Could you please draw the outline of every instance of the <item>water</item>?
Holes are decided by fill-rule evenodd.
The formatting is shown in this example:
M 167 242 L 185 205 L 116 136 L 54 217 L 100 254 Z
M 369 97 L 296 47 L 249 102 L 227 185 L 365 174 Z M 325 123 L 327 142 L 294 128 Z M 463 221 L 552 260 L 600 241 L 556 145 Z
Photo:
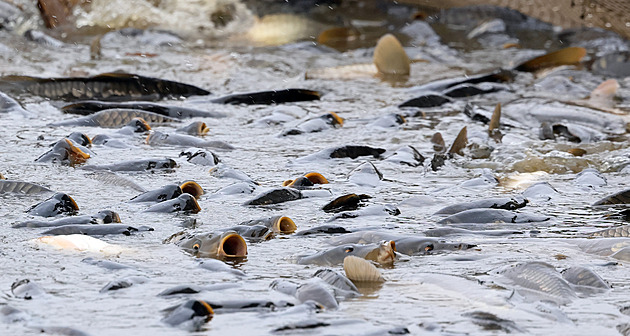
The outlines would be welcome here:
M 626 165 L 630 160 L 627 140 L 574 144 L 565 140 L 539 141 L 536 127 L 517 127 L 503 130 L 504 138 L 487 160 L 456 157 L 435 173 L 427 166 L 433 153 L 430 137 L 439 130 L 449 145 L 464 125 L 470 138 L 483 143 L 486 126 L 463 115 L 463 101 L 408 118 L 404 125 L 386 128 L 370 126 L 373 121 L 389 113 L 402 113 L 396 106 L 414 96 L 412 87 L 438 79 L 512 66 L 535 54 L 532 50 L 489 47 L 456 50 L 441 42 L 422 43 L 412 36 L 406 49 L 411 58 L 430 60 L 412 64 L 410 79 L 392 84 L 374 77 L 346 80 L 304 80 L 304 70 L 359 63 L 371 63 L 372 48 L 360 48 L 341 53 L 305 41 L 280 46 L 254 47 L 236 30 L 244 31 L 253 16 L 241 3 L 231 2 L 239 15 L 224 30 L 207 26 L 214 33 L 196 35 L 165 22 L 160 28 L 175 30 L 187 39 L 163 46 L 114 35 L 102 39 L 100 60 L 90 60 L 89 36 L 75 37 L 61 49 L 38 44 L 0 30 L 0 75 L 19 74 L 45 77 L 90 75 L 119 70 L 189 83 L 213 91 L 213 98 L 229 93 L 300 87 L 322 91 L 321 101 L 274 106 L 227 106 L 212 104 L 206 96 L 167 103 L 225 113 L 226 119 L 202 119 L 210 128 L 209 139 L 224 141 L 237 148 L 231 151 L 213 150 L 224 164 L 245 173 L 261 184 L 259 191 L 278 186 L 285 180 L 316 170 L 332 182 L 324 186 L 333 196 L 309 198 L 265 207 L 243 207 L 252 196 L 211 196 L 216 191 L 238 181 L 212 176 L 206 167 L 193 165 L 178 156 L 183 148 L 148 146 L 139 135 L 131 139 L 131 149 L 94 148 L 89 164 L 102 164 L 139 158 L 173 157 L 180 166 L 172 173 L 123 174 L 148 189 L 189 180 L 197 181 L 208 193 L 199 201 L 202 211 L 193 215 L 143 213 L 147 206 L 125 202 L 138 193 L 130 188 L 100 183 L 82 169 L 34 162 L 54 142 L 75 130 L 92 136 L 114 130 L 80 127 L 49 127 L 49 123 L 72 117 L 59 112 L 60 103 L 24 96 L 18 97 L 32 116 L 1 115 L 0 154 L 4 162 L 0 170 L 8 179 L 30 181 L 73 196 L 84 215 L 107 209 L 117 210 L 124 224 L 152 226 L 155 231 L 101 239 L 125 249 L 115 254 L 62 251 L 33 243 L 41 229 L 11 229 L 10 225 L 32 218 L 24 211 L 46 197 L 1 195 L 3 274 L 0 278 L 1 303 L 26 312 L 24 320 L 0 325 L 3 334 L 38 334 L 37 326 L 70 326 L 94 335 L 170 335 L 238 332 L 247 335 L 264 335 L 297 321 L 316 319 L 333 325 L 302 331 L 306 334 L 379 334 L 396 327 L 406 327 L 412 334 L 429 333 L 452 335 L 504 333 L 475 324 L 467 313 L 485 312 L 513 322 L 521 332 L 532 334 L 615 334 L 616 326 L 630 321 L 619 309 L 625 306 L 629 279 L 624 261 L 585 253 L 577 245 L 582 234 L 622 223 L 601 217 L 607 211 L 590 208 L 590 204 L 607 195 L 629 188 Z M 439 226 L 433 213 L 447 205 L 484 198 L 514 195 L 525 188 L 512 186 L 525 180 L 550 182 L 559 192 L 551 201 L 534 201 L 523 210 L 551 216 L 551 221 L 535 224 L 483 224 L 494 229 L 514 229 L 523 233 L 505 237 L 451 236 L 445 240 L 479 245 L 471 250 L 402 258 L 391 268 L 381 268 L 387 283 L 359 298 L 342 301 L 339 310 L 318 313 L 258 312 L 219 313 L 197 333 L 169 327 L 160 322 L 165 308 L 185 302 L 186 297 L 158 298 L 160 291 L 178 285 L 237 284 L 235 288 L 198 293 L 187 297 L 211 300 L 262 298 L 295 300 L 268 289 L 273 279 L 284 278 L 299 282 L 308 281 L 319 267 L 294 264 L 294 257 L 328 248 L 327 237 L 284 237 L 249 245 L 248 259 L 233 266 L 247 274 L 243 277 L 201 269 L 196 259 L 162 240 L 183 229 L 179 223 L 192 217 L 202 224 L 193 232 L 208 232 L 247 220 L 284 214 L 294 220 L 299 230 L 322 225 L 332 216 L 319 209 L 335 197 L 351 192 L 372 195 L 371 204 L 396 204 L 402 214 L 337 220 L 333 223 L 350 229 L 369 226 L 394 227 L 393 233 L 418 234 Z M 545 261 L 560 270 L 576 265 L 590 267 L 613 286 L 609 291 L 577 299 L 563 306 L 519 297 L 497 272 L 507 265 L 526 261 Z M 386 157 L 401 146 L 412 145 L 428 158 L 424 166 L 414 167 L 370 158 L 386 179 L 373 187 L 355 185 L 346 176 L 366 159 L 297 160 L 324 149 L 349 144 L 363 144 L 387 149 Z M 491 110 L 495 103 L 530 96 L 559 97 L 537 89 L 541 80 L 524 73 L 510 86 L 510 90 L 469 99 Z M 278 135 L 301 121 L 333 110 L 346 120 L 342 128 L 286 137 Z M 563 69 L 550 73 L 546 77 L 569 78 L 578 88 L 577 92 L 589 92 L 605 79 L 586 70 Z M 26 278 L 40 285 L 48 294 L 29 300 L 13 298 L 10 293 L 11 283 Z M 588 166 L 598 169 L 608 179 L 605 186 L 590 188 L 574 185 L 575 175 Z M 479 176 L 482 168 L 491 168 L 501 182 L 498 186 L 462 187 L 460 183 Z M 108 282 L 132 276 L 147 276 L 148 282 L 108 293 L 98 293 Z M 259 125 L 255 121 L 287 107 L 296 118 L 282 125 Z M 88 257 L 119 262 L 132 268 L 112 271 L 80 261 Z M 628 103 L 627 79 L 620 79 L 619 108 Z M 586 149 L 588 155 L 574 158 L 566 150 L 577 147 Z M 154 128 L 169 132 L 194 120 L 186 120 L 179 124 Z M 97 10 L 80 18 L 81 25 L 100 16 Z M 179 9 L 184 3 L 171 1 Z

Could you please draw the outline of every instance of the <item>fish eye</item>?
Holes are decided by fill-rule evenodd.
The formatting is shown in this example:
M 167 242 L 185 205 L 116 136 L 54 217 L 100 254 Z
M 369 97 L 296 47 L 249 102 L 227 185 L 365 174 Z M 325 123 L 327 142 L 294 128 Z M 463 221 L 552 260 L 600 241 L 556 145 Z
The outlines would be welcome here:
M 345 247 L 347 248 L 343 251 L 346 253 L 348 253 L 353 252 L 354 248 L 352 247 Z
M 200 245 L 199 243 L 195 243 L 192 247 L 192 248 L 194 251 L 198 251 L 200 249 Z
M 427 244 L 429 245 L 425 246 L 424 250 L 426 251 L 424 252 L 432 251 L 434 249 L 434 245 L 432 244 Z

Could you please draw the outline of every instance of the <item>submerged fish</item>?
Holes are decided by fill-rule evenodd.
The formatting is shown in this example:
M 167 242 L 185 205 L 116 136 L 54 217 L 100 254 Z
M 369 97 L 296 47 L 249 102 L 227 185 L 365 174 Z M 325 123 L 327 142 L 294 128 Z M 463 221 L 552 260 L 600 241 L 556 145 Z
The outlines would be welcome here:
M 438 224 L 470 223 L 518 223 L 539 222 L 548 221 L 551 217 L 530 213 L 521 213 L 500 209 L 494 209 L 489 208 L 485 209 L 474 209 L 462 211 L 438 221 Z
M 606 197 L 594 203 L 593 206 L 604 206 L 613 205 L 626 204 L 630 204 L 630 189 L 627 189 Z
M 245 226 L 250 226 L 261 225 L 266 227 L 270 229 L 273 233 L 289 234 L 293 233 L 297 228 L 296 224 L 291 218 L 284 216 L 274 216 L 272 217 L 264 218 L 247 221 L 241 223 L 238 225 Z
M 155 202 L 157 203 L 176 198 L 177 197 L 184 193 L 192 194 L 197 200 L 204 193 L 203 189 L 195 181 L 189 181 L 184 183 L 180 186 L 173 184 L 166 185 L 157 189 L 147 191 L 131 199 L 130 202 Z
M 294 128 L 288 130 L 283 132 L 281 136 L 296 135 L 306 133 L 310 133 L 319 132 L 327 129 L 341 127 L 343 126 L 343 119 L 333 112 L 328 113 L 323 115 L 315 118 L 309 119 L 301 123 Z
M 363 245 L 359 244 L 349 244 L 335 247 L 331 249 L 322 251 L 313 255 L 305 256 L 300 256 L 296 259 L 298 264 L 315 264 L 325 266 L 334 266 L 342 263 L 345 257 L 352 255 L 366 259 L 375 261 L 381 264 L 391 264 L 394 262 L 396 249 L 394 241 L 384 241 L 377 244 L 367 244 Z
M 177 106 L 156 104 L 143 102 L 115 102 L 93 101 L 80 101 L 64 106 L 61 108 L 64 113 L 69 113 L 83 115 L 90 115 L 103 110 L 115 109 L 136 110 L 141 110 L 158 114 L 168 117 L 180 119 L 198 117 L 217 118 L 226 117 L 225 113 L 205 111 Z
M 136 118 L 140 118 L 150 123 L 166 123 L 179 121 L 175 119 L 151 112 L 147 112 L 142 110 L 128 109 L 120 109 L 112 109 L 104 110 L 88 116 L 71 119 L 49 124 L 52 126 L 87 126 L 109 128 L 117 128 L 125 125 L 131 122 Z
M 269 190 L 258 195 L 255 198 L 244 203 L 244 205 L 265 205 L 281 203 L 300 199 L 303 197 L 301 192 L 294 188 L 284 187 L 282 188 L 277 188 Z
M 95 171 L 99 170 L 120 171 L 139 171 L 159 169 L 172 169 L 177 166 L 175 161 L 166 157 L 165 159 L 143 159 L 127 161 L 106 165 L 88 165 L 83 167 L 83 169 Z
M 164 201 L 154 205 L 147 209 L 146 212 L 181 212 L 179 211 L 194 213 L 198 213 L 201 209 L 194 196 L 187 193 L 183 193 L 176 198 Z
M 234 231 L 225 231 L 191 236 L 183 234 L 176 234 L 167 239 L 167 242 L 172 242 L 180 246 L 187 252 L 195 256 L 216 258 L 221 259 L 228 257 L 247 257 L 247 245 L 244 239 Z
M 223 141 L 206 140 L 194 136 L 174 133 L 164 133 L 157 131 L 153 131 L 146 139 L 146 143 L 150 145 L 168 145 L 172 146 L 195 147 L 210 147 L 222 149 L 234 149 L 234 147 Z
M 144 231 L 153 231 L 153 228 L 143 226 L 138 228 L 122 224 L 71 224 L 57 227 L 47 230 L 41 234 L 49 236 L 60 235 L 66 235 L 79 234 L 91 236 L 101 236 L 113 234 L 122 234 L 128 236 L 133 232 Z
M 589 236 L 594 237 L 611 238 L 630 237 L 630 225 L 625 225 L 623 226 L 614 227 L 593 232 L 586 234 Z
M 51 217 L 56 216 L 60 214 L 69 214 L 73 215 L 80 209 L 73 198 L 64 193 L 56 193 L 48 199 L 37 204 L 31 207 L 27 212 L 27 213 L 38 216 L 47 217 Z
M 298 299 L 300 303 L 303 303 L 310 300 L 314 301 L 328 309 L 337 309 L 339 306 L 332 290 L 322 281 L 317 278 L 314 278 L 318 280 L 312 280 L 301 284 L 297 284 L 291 281 L 285 280 L 274 280 L 270 286 L 273 289 L 285 294 L 294 296 Z
M 525 293 L 530 293 L 535 295 L 537 293 L 543 294 L 550 299 L 559 303 L 565 304 L 578 297 L 569 284 L 553 266 L 543 262 L 527 262 L 510 267 L 501 274 L 512 281 L 515 285 L 522 289 L 529 290 L 534 292 L 525 291 Z
M 0 91 L 0 113 L 12 113 L 17 112 L 23 115 L 30 115 L 31 113 L 23 108 L 18 102 L 4 93 Z
M 124 249 L 118 246 L 107 243 L 99 239 L 80 234 L 74 234 L 72 235 L 46 236 L 35 239 L 35 242 L 52 246 L 59 249 L 84 251 L 91 252 L 97 252 L 109 254 L 117 254 L 123 251 Z
M 524 207 L 528 202 L 528 200 L 519 196 L 508 198 L 493 198 L 480 200 L 459 204 L 448 206 L 437 211 L 435 214 L 443 214 L 448 215 L 455 214 L 462 211 L 481 208 L 488 208 L 510 210 L 515 210 Z
M 240 104 L 249 105 L 264 104 L 262 105 L 278 104 L 290 102 L 294 102 L 319 100 L 321 96 L 320 92 L 304 89 L 284 89 L 282 90 L 266 91 L 238 94 L 234 94 L 218 98 L 212 100 L 213 103 L 224 104 L 232 104 L 236 105 Z
M 34 161 L 39 162 L 50 162 L 73 166 L 85 163 L 90 156 L 90 154 L 86 153 L 76 146 L 76 145 L 71 139 L 61 139 L 55 143 L 55 145 L 47 152 L 43 154 Z
M 316 172 L 311 172 L 305 174 L 302 176 L 292 180 L 287 180 L 283 182 L 282 187 L 286 186 L 298 189 L 303 189 L 314 186 L 316 184 L 329 184 L 328 180 L 321 174 Z
M 112 101 L 119 100 L 156 100 L 168 97 L 176 98 L 197 95 L 208 95 L 210 92 L 194 86 L 173 81 L 122 73 L 106 73 L 90 77 L 62 78 L 43 78 L 24 76 L 8 76 L 0 77 L 0 89 L 20 94 L 25 91 L 42 97 L 69 101 L 91 99 L 108 100 Z
M 109 210 L 103 210 L 94 215 L 72 216 L 51 221 L 42 221 L 30 220 L 12 225 L 13 228 L 28 227 L 32 228 L 37 227 L 57 227 L 66 225 L 87 224 L 98 224 L 121 223 L 120 217 L 116 212 Z
M 168 309 L 168 313 L 161 321 L 171 326 L 180 326 L 184 324 L 190 324 L 189 329 L 194 330 L 200 329 L 200 326 L 211 320 L 214 314 L 212 307 L 207 302 L 200 300 L 189 300 L 184 303 L 175 307 Z
M 29 182 L 8 180 L 0 179 L 0 194 L 5 193 L 35 194 L 53 192 L 51 189 L 35 184 Z

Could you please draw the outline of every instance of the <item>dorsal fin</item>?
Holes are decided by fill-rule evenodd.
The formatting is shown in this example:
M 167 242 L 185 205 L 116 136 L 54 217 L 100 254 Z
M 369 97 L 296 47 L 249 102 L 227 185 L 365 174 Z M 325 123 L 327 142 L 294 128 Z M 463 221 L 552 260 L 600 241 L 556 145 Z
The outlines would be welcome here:
M 443 152 L 447 149 L 446 148 L 445 142 L 440 132 L 436 132 L 432 137 L 430 141 L 433 143 L 433 147 L 434 151 L 439 152 Z
M 581 47 L 570 47 L 559 50 L 534 58 L 523 63 L 514 68 L 516 71 L 532 72 L 540 69 L 564 65 L 570 65 L 579 63 L 586 54 L 586 49 Z
M 347 256 L 344 260 L 343 265 L 346 275 L 350 280 L 360 282 L 383 282 L 384 280 L 379 270 L 371 263 L 365 259 L 354 256 Z
M 501 103 L 498 103 L 495 108 L 490 121 L 488 130 L 490 131 L 494 131 L 499 129 L 500 125 L 501 111 Z
M 400 76 L 409 75 L 410 71 L 410 60 L 397 38 L 390 34 L 387 34 L 380 38 L 376 46 L 374 53 L 373 61 L 379 72 L 386 75 L 398 75 Z
M 466 146 L 468 142 L 467 135 L 467 128 L 464 126 L 460 131 L 449 150 L 448 153 L 452 155 L 452 154 L 456 154 L 463 155 L 462 151 Z

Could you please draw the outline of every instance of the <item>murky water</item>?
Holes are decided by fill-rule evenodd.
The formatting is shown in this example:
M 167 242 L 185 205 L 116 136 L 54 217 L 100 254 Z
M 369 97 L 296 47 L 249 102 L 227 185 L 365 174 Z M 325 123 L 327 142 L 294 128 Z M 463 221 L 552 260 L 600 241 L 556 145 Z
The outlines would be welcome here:
M 255 195 L 222 195 L 213 193 L 238 181 L 209 174 L 208 167 L 192 165 L 178 155 L 185 148 L 148 146 L 140 135 L 128 139 L 129 149 L 95 146 L 88 164 L 103 164 L 139 158 L 174 158 L 180 166 L 173 172 L 124 174 L 148 190 L 187 180 L 197 181 L 208 193 L 199 201 L 202 211 L 193 215 L 146 213 L 147 205 L 125 202 L 139 193 L 131 188 L 101 183 L 82 168 L 33 162 L 52 143 L 76 130 L 91 136 L 103 133 L 115 134 L 115 130 L 86 127 L 50 127 L 51 122 L 75 117 L 60 112 L 61 103 L 24 95 L 19 98 L 31 115 L 0 114 L 0 172 L 9 179 L 29 181 L 73 196 L 84 215 L 108 208 L 119 213 L 124 224 L 153 226 L 154 231 L 101 238 L 106 242 L 124 247 L 121 253 L 106 254 L 56 250 L 33 242 L 43 229 L 12 229 L 10 225 L 33 218 L 24 211 L 46 197 L 0 194 L 2 274 L 0 303 L 24 311 L 23 319 L 1 324 L 2 335 L 39 334 L 39 326 L 69 326 L 94 335 L 157 335 L 231 333 L 247 335 L 284 334 L 348 335 L 383 334 L 400 327 L 414 334 L 501 334 L 507 331 L 535 334 L 616 334 L 616 327 L 630 321 L 619 309 L 627 305 L 628 272 L 624 261 L 586 253 L 577 246 L 584 234 L 624 222 L 602 217 L 609 211 L 591 208 L 591 204 L 604 196 L 629 188 L 629 151 L 627 138 L 576 144 L 563 139 L 540 141 L 538 128 L 511 117 L 501 121 L 514 123 L 517 127 L 503 129 L 504 137 L 488 158 L 456 157 L 436 172 L 428 164 L 433 154 L 431 135 L 440 131 L 449 145 L 463 126 L 467 126 L 470 142 L 487 143 L 487 126 L 464 115 L 464 105 L 470 101 L 491 111 L 496 103 L 529 97 L 574 101 L 583 98 L 605 78 L 582 68 L 564 67 L 537 76 L 522 72 L 506 91 L 474 97 L 426 111 L 423 115 L 397 109 L 397 105 L 416 96 L 413 87 L 435 80 L 509 67 L 540 53 L 529 49 L 506 49 L 487 45 L 466 50 L 451 48 L 416 24 L 401 28 L 409 40 L 405 46 L 410 58 L 429 61 L 414 63 L 408 80 L 394 84 L 372 77 L 349 80 L 304 79 L 305 70 L 359 63 L 371 63 L 373 48 L 355 49 L 342 53 L 305 41 L 279 46 L 253 47 L 230 30 L 231 40 L 212 35 L 213 40 L 191 38 L 157 46 L 154 38 L 124 37 L 112 32 L 101 40 L 101 60 L 91 60 L 89 43 L 68 43 L 60 47 L 37 44 L 9 31 L 0 30 L 0 75 L 79 76 L 121 71 L 185 82 L 213 91 L 212 97 L 196 97 L 167 103 L 228 114 L 227 118 L 183 120 L 179 124 L 156 126 L 155 130 L 170 131 L 196 120 L 205 121 L 211 129 L 207 139 L 224 141 L 236 147 L 233 151 L 213 150 L 224 164 L 248 175 L 260 184 L 257 193 L 310 171 L 318 171 L 330 180 L 323 195 L 261 208 L 241 205 Z M 295 264 L 294 257 L 328 248 L 328 236 L 302 237 L 288 235 L 249 245 L 249 257 L 233 266 L 247 274 L 243 277 L 199 268 L 197 259 L 162 240 L 183 229 L 180 223 L 192 217 L 200 224 L 193 232 L 209 232 L 251 219 L 280 215 L 292 217 L 299 230 L 325 224 L 332 216 L 319 209 L 335 197 L 352 192 L 371 195 L 370 204 L 392 204 L 400 208 L 401 215 L 362 216 L 332 222 L 347 228 L 382 227 L 401 234 L 422 235 L 425 230 L 442 227 L 434 213 L 445 206 L 485 198 L 517 195 L 530 183 L 547 181 L 559 191 L 549 200 L 533 199 L 523 210 L 552 217 L 550 221 L 539 223 L 478 225 L 474 229 L 508 229 L 520 232 L 502 237 L 463 235 L 444 237 L 447 241 L 477 244 L 475 249 L 401 258 L 394 267 L 380 269 L 387 281 L 359 298 L 342 301 L 338 310 L 317 313 L 284 311 L 218 313 L 199 332 L 189 332 L 162 324 L 163 310 L 192 298 L 215 300 L 270 298 L 295 302 L 294 298 L 269 290 L 270 283 L 278 277 L 304 283 L 320 267 Z M 576 265 L 589 267 L 613 286 L 611 290 L 583 297 L 562 305 L 520 296 L 498 272 L 505 267 L 523 261 L 545 261 L 560 270 Z M 387 149 L 386 158 L 402 146 L 412 145 L 428 159 L 419 167 L 370 158 L 386 179 L 371 187 L 350 182 L 346 176 L 366 159 L 303 159 L 326 148 L 352 144 L 367 145 Z M 295 87 L 322 91 L 321 101 L 271 106 L 229 106 L 210 103 L 210 99 L 232 93 Z M 282 131 L 332 110 L 346 120 L 342 128 L 284 137 Z M 156 294 L 181 283 L 194 285 L 233 284 L 232 288 L 166 298 Z M 40 285 L 47 294 L 27 301 L 10 295 L 12 282 L 26 278 Z M 576 174 L 591 166 L 606 177 L 606 184 L 592 187 L 576 184 Z M 99 293 L 108 282 L 132 276 L 146 277 L 149 281 L 116 291 Z M 389 127 L 374 126 L 373 121 L 392 113 L 406 113 L 406 124 Z M 484 183 L 472 187 L 462 183 L 479 176 L 488 167 L 502 183 Z M 503 328 L 478 322 L 469 314 L 486 312 L 506 321 Z M 87 257 L 118 262 L 131 268 L 110 270 L 81 261 Z M 273 331 L 307 319 L 331 325 L 301 330 Z M 622 77 L 616 107 L 628 106 L 630 82 Z M 284 124 L 264 124 L 256 120 L 282 111 L 290 116 Z M 242 9 L 243 16 L 230 27 L 249 22 L 254 15 Z M 572 148 L 584 148 L 588 154 L 579 158 L 566 152 Z M 553 79 L 572 83 L 567 89 L 551 84 Z

